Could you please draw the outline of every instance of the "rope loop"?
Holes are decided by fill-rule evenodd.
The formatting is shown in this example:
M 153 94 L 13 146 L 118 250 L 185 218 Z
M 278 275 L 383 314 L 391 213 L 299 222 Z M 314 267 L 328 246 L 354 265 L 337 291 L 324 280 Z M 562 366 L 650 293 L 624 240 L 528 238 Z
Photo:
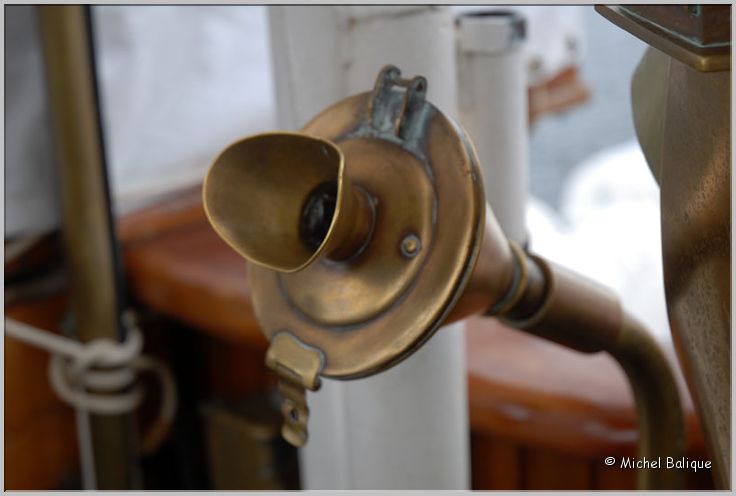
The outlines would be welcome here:
M 127 333 L 125 341 L 119 342 L 109 339 L 97 339 L 84 343 L 43 330 L 15 320 L 6 318 L 6 333 L 19 340 L 47 351 L 51 354 L 48 370 L 48 375 L 51 386 L 60 399 L 76 409 L 99 415 L 117 415 L 129 413 L 138 408 L 144 397 L 144 391 L 137 379 L 139 372 L 151 372 L 157 377 L 161 390 L 159 413 L 156 421 L 143 440 L 142 451 L 148 453 L 154 451 L 165 437 L 173 420 L 176 409 L 176 384 L 169 368 L 162 362 L 152 357 L 141 355 L 143 344 L 143 336 L 132 314 L 127 311 L 123 318 Z

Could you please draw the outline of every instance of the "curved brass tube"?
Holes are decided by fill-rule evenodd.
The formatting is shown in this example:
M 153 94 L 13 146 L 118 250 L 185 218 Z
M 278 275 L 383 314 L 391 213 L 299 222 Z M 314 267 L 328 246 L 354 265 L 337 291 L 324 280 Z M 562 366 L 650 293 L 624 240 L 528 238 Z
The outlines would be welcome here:
M 640 469 L 638 475 L 639 489 L 683 489 L 683 472 L 676 469 L 666 469 L 666 457 L 680 459 L 685 453 L 685 425 L 675 376 L 663 351 L 647 329 L 623 310 L 616 295 L 604 287 L 582 276 L 550 263 L 542 258 L 524 252 L 512 244 L 519 273 L 523 274 L 510 289 L 505 299 L 516 301 L 513 306 L 493 315 L 500 318 L 508 325 L 548 339 L 578 351 L 590 353 L 604 351 L 610 354 L 619 364 L 625 372 L 634 394 L 639 430 L 638 458 L 657 463 L 659 468 Z
M 682 489 L 684 481 L 683 470 L 666 469 L 666 456 L 678 459 L 685 455 L 685 443 L 684 420 L 677 386 L 668 361 L 650 332 L 631 316 L 625 314 L 622 328 L 615 345 L 606 351 L 614 357 L 626 373 L 635 398 L 639 433 L 638 456 L 650 460 L 661 460 L 659 469 L 641 469 L 638 473 L 638 487 L 644 489 Z

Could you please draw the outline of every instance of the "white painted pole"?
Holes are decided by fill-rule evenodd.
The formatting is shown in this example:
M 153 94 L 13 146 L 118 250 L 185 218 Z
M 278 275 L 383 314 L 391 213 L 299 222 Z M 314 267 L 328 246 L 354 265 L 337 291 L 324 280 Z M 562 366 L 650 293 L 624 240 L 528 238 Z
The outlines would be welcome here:
M 478 14 L 465 13 L 458 16 L 458 74 L 460 119 L 475 145 L 483 172 L 486 197 L 505 234 L 523 245 L 527 240 L 525 218 L 528 189 L 528 108 L 527 75 L 522 46 L 524 35 L 524 20 L 519 15 L 504 11 L 486 11 Z
M 308 395 L 310 441 L 301 451 L 302 486 L 306 489 L 467 489 L 469 485 L 469 436 L 463 324 L 456 324 L 441 330 L 413 356 L 389 370 L 373 377 L 352 381 L 325 380 L 319 392 Z M 453 117 L 457 117 L 456 54 L 452 13 L 445 7 L 410 6 L 400 7 L 323 6 L 319 7 L 271 6 L 269 11 L 279 125 L 289 129 L 297 129 L 330 104 L 351 94 L 370 90 L 380 69 L 387 64 L 397 65 L 405 76 L 422 75 L 428 79 L 428 100 Z

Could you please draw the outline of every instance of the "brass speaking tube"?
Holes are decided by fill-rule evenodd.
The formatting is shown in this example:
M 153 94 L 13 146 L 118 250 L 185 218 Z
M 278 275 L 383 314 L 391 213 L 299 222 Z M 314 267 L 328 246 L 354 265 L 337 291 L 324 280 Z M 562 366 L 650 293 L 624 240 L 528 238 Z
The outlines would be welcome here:
M 510 325 L 583 352 L 607 351 L 618 360 L 630 380 L 636 400 L 640 435 L 639 452 L 650 460 L 667 456 L 680 457 L 684 451 L 684 424 L 676 382 L 662 351 L 643 327 L 623 311 L 615 295 L 599 285 L 527 252 L 506 238 L 486 204 L 476 155 L 469 138 L 457 124 L 426 100 L 427 81 L 422 77 L 404 79 L 397 68 L 389 65 L 380 72 L 373 91 L 349 97 L 320 113 L 298 133 L 270 133 L 244 138 L 229 146 L 215 159 L 204 182 L 203 199 L 208 218 L 220 237 L 250 262 L 249 273 L 254 312 L 270 344 L 265 362 L 280 375 L 284 437 L 297 447 L 306 443 L 308 412 L 304 390 L 318 390 L 321 376 L 339 379 L 361 378 L 389 368 L 415 352 L 442 325 L 477 313 L 497 317 Z M 640 487 L 681 488 L 679 470 L 641 470 Z

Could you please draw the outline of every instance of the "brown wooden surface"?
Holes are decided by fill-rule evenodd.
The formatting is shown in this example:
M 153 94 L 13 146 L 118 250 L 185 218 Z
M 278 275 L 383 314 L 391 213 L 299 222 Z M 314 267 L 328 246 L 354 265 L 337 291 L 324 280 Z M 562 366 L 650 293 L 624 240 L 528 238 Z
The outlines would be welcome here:
M 78 469 L 78 460 L 75 423 L 73 410 L 61 401 L 51 389 L 48 379 L 47 368 L 49 355 L 45 352 L 6 336 L 4 340 L 5 378 L 4 460 L 5 489 L 41 490 L 60 487 L 69 478 L 75 476 Z M 5 307 L 6 318 L 12 318 L 52 331 L 57 331 L 67 308 L 65 297 L 54 298 L 9 305 Z
M 468 393 L 471 428 L 473 487 L 479 489 L 634 489 L 636 482 L 636 471 L 605 466 L 604 457 L 636 456 L 637 432 L 633 398 L 623 372 L 612 358 L 605 354 L 586 355 L 508 328 L 491 319 L 472 318 L 468 321 L 467 338 Z M 681 376 L 679 383 L 686 413 L 688 437 L 688 458 L 701 460 L 708 459 L 692 403 Z M 687 487 L 691 489 L 712 489 L 710 470 L 686 475 Z M 510 475 L 498 467 L 512 467 Z
M 213 232 L 206 219 L 202 206 L 200 188 L 195 188 L 186 192 L 175 200 L 125 216 L 119 221 L 118 232 L 123 248 L 125 270 L 129 287 L 134 296 L 148 307 L 226 340 L 247 344 L 265 349 L 267 342 L 258 329 L 251 306 L 247 278 L 247 264 Z
M 575 456 L 602 457 L 613 455 L 634 455 L 637 438 L 633 397 L 623 372 L 608 354 L 583 354 L 506 327 L 491 319 L 472 318 L 468 321 L 467 348 L 470 418 L 474 429 L 498 432 L 529 445 L 563 451 Z M 684 381 L 681 377 L 679 383 L 687 416 L 689 446 L 696 451 L 703 449 L 703 441 Z

